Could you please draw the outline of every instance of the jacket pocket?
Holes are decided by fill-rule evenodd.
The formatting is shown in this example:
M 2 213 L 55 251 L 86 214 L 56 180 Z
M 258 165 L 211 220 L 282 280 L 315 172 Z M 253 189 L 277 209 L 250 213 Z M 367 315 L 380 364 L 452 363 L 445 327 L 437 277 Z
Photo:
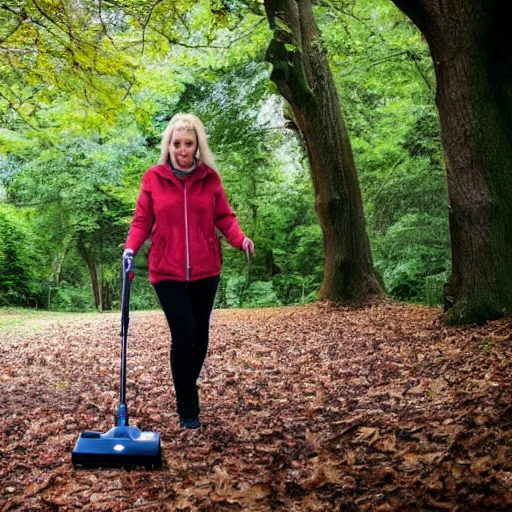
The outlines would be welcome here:
M 220 240 L 216 234 L 214 232 L 214 234 L 210 236 L 208 240 L 211 253 L 214 260 L 217 265 L 222 265 L 222 253 L 221 249 Z
M 163 246 L 163 242 L 158 236 L 154 235 L 151 238 L 151 244 L 148 255 L 148 270 L 154 271 L 158 271 L 159 267 L 161 266 L 162 258 L 164 250 Z

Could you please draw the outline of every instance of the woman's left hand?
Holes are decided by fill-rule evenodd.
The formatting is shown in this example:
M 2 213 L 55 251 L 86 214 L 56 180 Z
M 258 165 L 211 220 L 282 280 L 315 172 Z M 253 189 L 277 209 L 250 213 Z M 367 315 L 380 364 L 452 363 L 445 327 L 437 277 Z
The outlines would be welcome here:
M 245 237 L 242 243 L 242 249 L 245 251 L 250 250 L 248 251 L 252 254 L 254 254 L 254 243 L 250 238 L 246 237 Z

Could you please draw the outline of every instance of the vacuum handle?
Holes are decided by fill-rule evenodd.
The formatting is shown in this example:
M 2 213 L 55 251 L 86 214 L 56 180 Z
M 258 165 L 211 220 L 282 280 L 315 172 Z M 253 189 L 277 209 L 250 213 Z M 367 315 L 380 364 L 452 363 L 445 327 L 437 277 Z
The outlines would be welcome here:
M 126 399 L 126 368 L 127 346 L 127 340 L 129 321 L 129 305 L 131 280 L 133 279 L 133 257 L 129 255 L 123 258 L 122 265 L 122 287 L 121 310 L 121 335 L 122 339 L 121 362 L 120 393 L 120 411 L 126 411 L 125 401 Z M 118 424 L 127 425 L 127 412 L 125 418 L 117 418 Z
M 124 337 L 127 335 L 129 320 L 129 309 L 130 287 L 131 282 L 133 279 L 133 256 L 124 256 L 122 263 L 122 287 L 121 310 L 121 336 Z

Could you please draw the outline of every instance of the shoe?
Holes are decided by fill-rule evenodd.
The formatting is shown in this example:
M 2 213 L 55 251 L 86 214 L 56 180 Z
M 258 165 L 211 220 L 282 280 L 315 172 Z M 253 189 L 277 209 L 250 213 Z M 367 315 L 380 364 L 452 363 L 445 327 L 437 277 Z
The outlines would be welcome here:
M 196 429 L 200 427 L 199 417 L 188 418 L 184 417 L 180 417 L 180 427 L 190 429 Z

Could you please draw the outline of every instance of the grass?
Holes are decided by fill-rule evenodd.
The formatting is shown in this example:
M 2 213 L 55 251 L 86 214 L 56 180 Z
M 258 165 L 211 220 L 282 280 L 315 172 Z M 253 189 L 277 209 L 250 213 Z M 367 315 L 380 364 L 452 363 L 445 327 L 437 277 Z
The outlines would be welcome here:
M 0 308 L 0 329 L 2 329 L 20 325 L 34 328 L 38 328 L 41 324 L 60 320 L 66 318 L 75 317 L 78 315 L 91 314 L 89 313 L 74 313 L 50 311 L 31 309 L 7 307 L 8 308 Z

